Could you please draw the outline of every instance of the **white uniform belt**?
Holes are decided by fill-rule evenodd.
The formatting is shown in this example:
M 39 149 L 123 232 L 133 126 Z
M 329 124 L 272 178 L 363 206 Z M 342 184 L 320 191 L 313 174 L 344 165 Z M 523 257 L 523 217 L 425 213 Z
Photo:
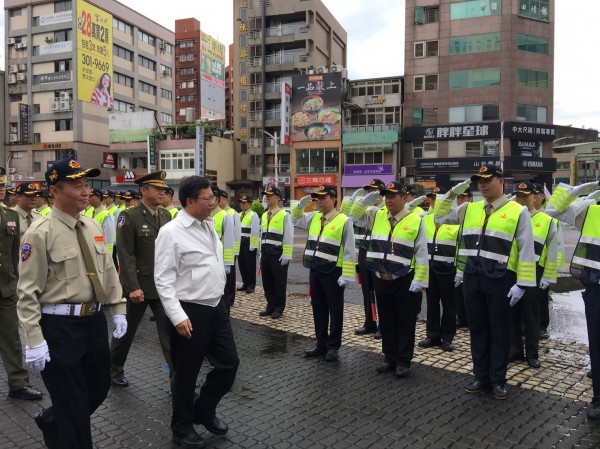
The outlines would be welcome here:
M 93 302 L 74 304 L 43 304 L 40 311 L 44 314 L 67 316 L 90 316 L 101 310 L 101 304 L 96 301 L 91 301 Z

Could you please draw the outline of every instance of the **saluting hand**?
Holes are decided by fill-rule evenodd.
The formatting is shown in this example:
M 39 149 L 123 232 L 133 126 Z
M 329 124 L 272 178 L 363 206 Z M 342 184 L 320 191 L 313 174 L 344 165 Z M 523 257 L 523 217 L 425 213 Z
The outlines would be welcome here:
M 180 336 L 189 339 L 191 338 L 193 329 L 192 328 L 191 322 L 188 318 L 175 326 L 176 330 Z
M 144 301 L 144 295 L 143 290 L 139 289 L 132 292 L 130 292 L 129 297 L 132 303 L 140 303 Z

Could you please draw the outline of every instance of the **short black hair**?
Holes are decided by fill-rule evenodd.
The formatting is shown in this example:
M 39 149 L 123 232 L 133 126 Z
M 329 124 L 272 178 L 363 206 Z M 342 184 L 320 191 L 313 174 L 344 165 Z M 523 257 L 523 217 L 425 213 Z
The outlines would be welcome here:
M 198 176 L 190 176 L 183 178 L 180 182 L 179 191 L 178 193 L 181 206 L 185 208 L 187 205 L 187 199 L 192 199 L 196 198 L 199 192 L 204 189 L 211 188 L 211 184 L 209 180 L 205 178 Z

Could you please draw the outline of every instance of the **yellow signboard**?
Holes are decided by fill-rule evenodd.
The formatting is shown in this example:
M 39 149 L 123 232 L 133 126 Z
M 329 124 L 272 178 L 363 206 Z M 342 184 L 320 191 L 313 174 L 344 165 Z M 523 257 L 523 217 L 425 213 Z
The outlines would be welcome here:
M 211 56 L 219 61 L 225 62 L 225 45 L 221 43 L 209 35 L 201 31 L 201 50 L 202 52 Z
M 93 103 L 112 109 L 114 106 L 112 80 L 113 75 L 112 66 L 112 15 L 82 0 L 77 0 L 77 36 L 78 100 Z

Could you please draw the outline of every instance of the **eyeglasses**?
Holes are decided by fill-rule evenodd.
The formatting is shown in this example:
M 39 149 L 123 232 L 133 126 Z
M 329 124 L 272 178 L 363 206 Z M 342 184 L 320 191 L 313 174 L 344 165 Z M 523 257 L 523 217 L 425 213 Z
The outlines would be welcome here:
M 217 199 L 216 198 L 215 196 L 211 196 L 207 197 L 198 197 L 194 198 L 197 200 L 201 200 L 209 202 L 213 202 Z

